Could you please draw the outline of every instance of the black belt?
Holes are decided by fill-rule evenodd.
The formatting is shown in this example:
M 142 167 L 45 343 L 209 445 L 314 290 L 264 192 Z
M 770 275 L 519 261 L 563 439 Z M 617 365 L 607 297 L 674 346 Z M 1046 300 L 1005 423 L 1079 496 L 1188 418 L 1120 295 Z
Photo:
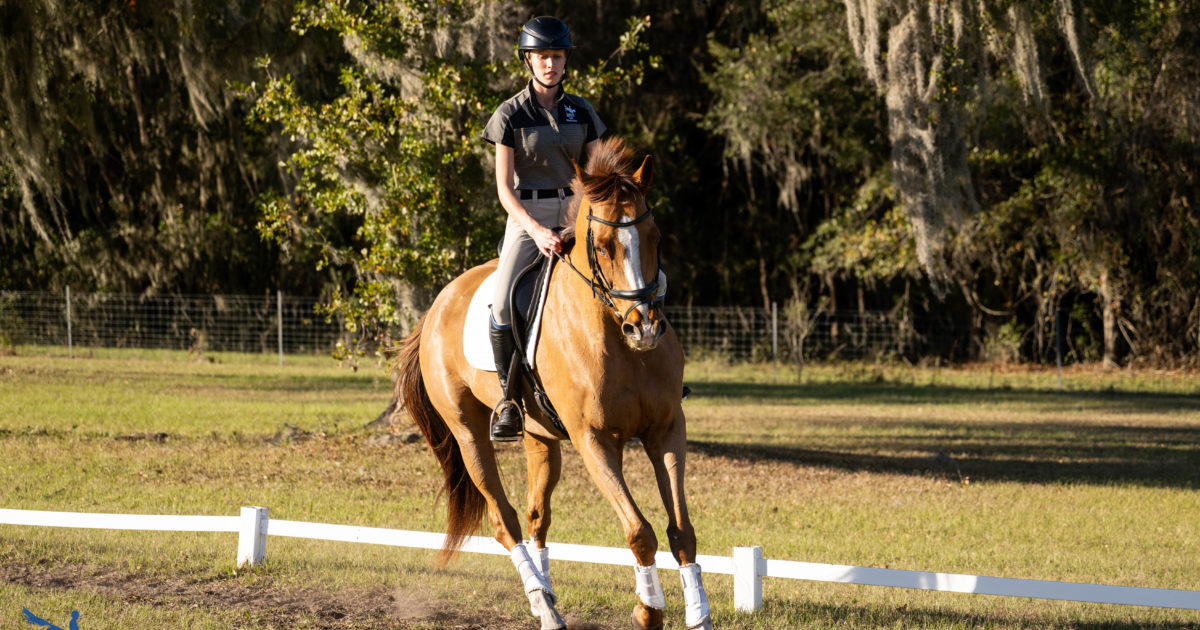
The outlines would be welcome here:
M 573 195 L 572 189 L 568 188 L 556 189 L 522 189 L 518 190 L 520 200 L 542 199 L 553 198 L 558 198 L 561 190 L 562 197 L 569 197 Z

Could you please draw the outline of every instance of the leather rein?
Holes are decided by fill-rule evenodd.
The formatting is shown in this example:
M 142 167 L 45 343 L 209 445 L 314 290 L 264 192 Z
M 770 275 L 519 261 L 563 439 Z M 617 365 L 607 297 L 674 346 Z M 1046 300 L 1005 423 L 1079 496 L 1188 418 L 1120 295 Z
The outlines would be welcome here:
M 652 216 L 652 211 L 648 209 L 644 213 L 627 222 L 618 222 L 602 219 L 591 214 L 587 214 L 588 226 L 586 236 L 586 250 L 589 264 L 590 278 L 573 265 L 570 260 L 559 252 L 555 252 L 556 257 L 563 262 L 591 287 L 594 298 L 598 299 L 616 315 L 619 321 L 623 321 L 630 312 L 641 305 L 653 306 L 662 302 L 661 298 L 656 298 L 661 270 L 661 257 L 654 281 L 639 289 L 623 290 L 614 289 L 612 283 L 604 274 L 599 266 L 594 243 L 594 236 L 591 225 L 593 221 L 600 224 L 620 229 L 633 227 Z M 631 306 L 622 313 L 616 306 L 614 300 L 632 301 Z

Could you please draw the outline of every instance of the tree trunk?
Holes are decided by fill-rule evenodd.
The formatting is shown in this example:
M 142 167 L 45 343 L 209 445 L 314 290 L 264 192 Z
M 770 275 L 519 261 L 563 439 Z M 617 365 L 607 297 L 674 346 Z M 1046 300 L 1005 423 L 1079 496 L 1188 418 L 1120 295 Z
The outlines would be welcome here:
M 1116 359 L 1117 325 L 1117 317 L 1116 312 L 1119 301 L 1115 296 L 1113 288 L 1109 280 L 1109 274 L 1107 270 L 1100 273 L 1100 282 L 1099 293 L 1101 300 L 1103 336 L 1103 364 L 1105 368 L 1113 368 L 1118 367 Z

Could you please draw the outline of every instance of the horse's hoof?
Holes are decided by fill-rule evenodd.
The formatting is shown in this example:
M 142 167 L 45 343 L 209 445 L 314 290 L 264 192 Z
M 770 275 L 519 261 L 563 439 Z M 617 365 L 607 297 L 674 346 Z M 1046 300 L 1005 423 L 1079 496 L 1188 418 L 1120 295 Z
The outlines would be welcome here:
M 663 626 L 663 618 L 661 610 L 648 607 L 639 602 L 635 607 L 631 616 L 632 626 L 634 630 L 662 630 Z
M 712 622 L 710 616 L 706 615 L 698 624 L 687 626 L 687 630 L 713 630 Z
M 556 610 L 554 604 L 554 600 L 544 591 L 539 590 L 528 594 L 531 605 L 531 610 L 535 617 L 539 618 L 541 623 L 541 630 L 566 630 L 566 625 L 565 621 Z

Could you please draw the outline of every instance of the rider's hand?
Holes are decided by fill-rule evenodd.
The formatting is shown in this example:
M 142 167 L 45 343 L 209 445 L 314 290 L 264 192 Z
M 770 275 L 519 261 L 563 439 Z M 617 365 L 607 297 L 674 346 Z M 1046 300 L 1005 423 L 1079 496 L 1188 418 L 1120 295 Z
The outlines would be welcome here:
M 548 257 L 554 252 L 561 252 L 561 240 L 556 232 L 548 228 L 539 225 L 530 234 L 538 248 L 539 252 Z

